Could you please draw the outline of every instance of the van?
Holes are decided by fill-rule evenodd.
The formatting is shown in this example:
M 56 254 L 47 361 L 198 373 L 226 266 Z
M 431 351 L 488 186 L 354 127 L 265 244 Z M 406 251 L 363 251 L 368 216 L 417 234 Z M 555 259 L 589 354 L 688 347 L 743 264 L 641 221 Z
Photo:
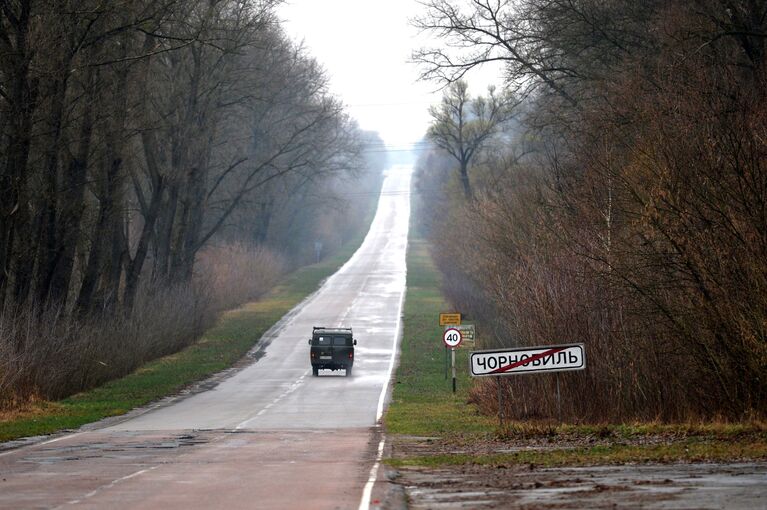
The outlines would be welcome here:
M 309 341 L 310 349 L 310 359 L 313 375 L 318 377 L 320 368 L 334 370 L 344 369 L 347 377 L 351 377 L 354 360 L 354 346 L 358 343 L 353 337 L 352 328 L 338 328 L 314 327 L 312 337 Z

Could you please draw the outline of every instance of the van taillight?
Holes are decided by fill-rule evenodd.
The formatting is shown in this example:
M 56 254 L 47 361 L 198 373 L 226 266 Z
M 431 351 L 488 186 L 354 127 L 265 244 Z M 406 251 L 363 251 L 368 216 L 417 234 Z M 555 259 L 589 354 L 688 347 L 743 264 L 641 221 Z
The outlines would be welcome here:
M 313 352 L 311 352 L 311 358 L 314 359 L 315 357 L 315 353 Z
M 352 359 L 353 358 L 353 354 L 354 353 L 350 352 L 348 357 L 350 358 L 348 359 Z

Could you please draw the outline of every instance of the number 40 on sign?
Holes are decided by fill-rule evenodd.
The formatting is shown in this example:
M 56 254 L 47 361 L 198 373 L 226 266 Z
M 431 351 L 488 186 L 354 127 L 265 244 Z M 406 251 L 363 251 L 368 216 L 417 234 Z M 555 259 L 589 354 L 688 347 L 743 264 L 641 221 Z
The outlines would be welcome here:
M 443 340 L 446 346 L 453 349 L 457 348 L 461 344 L 462 340 L 462 335 L 461 331 L 455 328 L 449 328 L 444 331 Z

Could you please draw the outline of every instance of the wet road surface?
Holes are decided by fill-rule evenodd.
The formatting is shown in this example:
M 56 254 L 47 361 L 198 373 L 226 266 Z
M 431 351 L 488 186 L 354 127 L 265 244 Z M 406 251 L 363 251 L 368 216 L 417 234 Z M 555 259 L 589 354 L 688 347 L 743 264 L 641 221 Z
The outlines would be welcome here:
M 394 167 L 388 170 L 375 219 L 363 244 L 353 257 L 314 294 L 264 337 L 269 342 L 262 359 L 229 377 L 217 379 L 212 389 L 137 413 L 127 421 L 0 453 L 0 508 L 359 508 L 364 490 L 369 497 L 371 473 L 379 447 L 380 432 L 377 425 L 382 413 L 395 360 L 405 287 L 410 177 L 410 167 Z M 320 377 L 312 377 L 307 341 L 314 326 L 352 326 L 357 343 L 353 376 L 346 377 L 344 371 L 320 371 Z
M 95 509 L 256 508 L 358 508 L 370 463 L 370 431 L 366 429 L 350 429 L 333 435 L 330 448 L 326 431 L 244 431 L 219 430 L 205 431 L 118 432 L 96 431 L 62 439 L 55 443 L 24 448 L 0 459 L 0 508 L 91 508 Z
M 683 463 L 551 468 L 532 468 L 524 464 L 507 466 L 501 469 L 475 466 L 450 469 L 404 469 L 397 473 L 397 482 L 404 487 L 411 510 L 446 510 L 458 508 L 487 509 L 493 508 L 582 509 L 642 508 L 647 509 L 720 509 L 747 510 L 767 508 L 767 465 L 763 462 L 745 462 L 741 463 Z

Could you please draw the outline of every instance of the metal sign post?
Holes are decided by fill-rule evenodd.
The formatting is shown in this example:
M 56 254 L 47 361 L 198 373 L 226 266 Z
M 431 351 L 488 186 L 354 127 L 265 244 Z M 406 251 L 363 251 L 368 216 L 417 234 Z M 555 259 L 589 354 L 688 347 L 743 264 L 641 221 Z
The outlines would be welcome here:
M 456 377 L 455 356 L 455 348 L 452 348 L 451 351 L 452 376 L 452 391 L 455 395 L 456 391 Z
M 456 379 L 455 356 L 455 349 L 461 344 L 462 338 L 462 334 L 458 329 L 452 328 L 445 329 L 443 336 L 443 341 L 446 347 L 450 348 L 451 352 L 452 378 L 452 390 L 454 394 L 456 391 Z
M 444 347 L 444 354 L 445 352 L 444 361 L 444 377 L 446 381 L 448 377 L 449 363 L 449 350 L 446 344 Z
M 504 423 L 503 397 L 502 393 L 501 382 L 500 378 L 495 378 L 496 382 L 498 397 L 499 422 L 500 428 L 503 429 Z

